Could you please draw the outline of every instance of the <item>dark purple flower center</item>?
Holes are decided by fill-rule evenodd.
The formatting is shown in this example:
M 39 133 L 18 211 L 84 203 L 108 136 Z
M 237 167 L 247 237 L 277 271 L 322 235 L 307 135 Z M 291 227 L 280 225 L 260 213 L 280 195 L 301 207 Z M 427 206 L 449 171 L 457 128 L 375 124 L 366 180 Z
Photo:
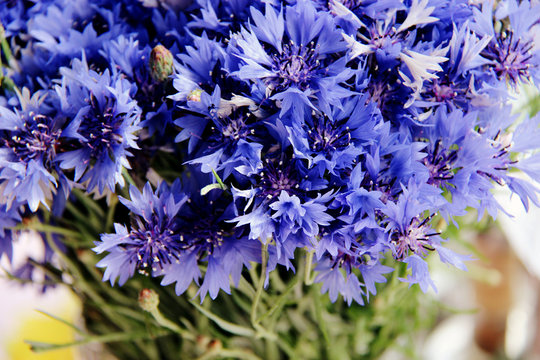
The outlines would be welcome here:
M 158 268 L 163 270 L 163 266 L 179 259 L 179 254 L 182 248 L 179 238 L 175 231 L 168 226 L 161 226 L 157 219 L 150 224 L 139 218 L 135 219 L 137 224 L 131 232 L 129 237 L 136 243 L 128 245 L 128 248 L 135 250 L 136 254 L 137 267 L 142 273 L 146 273 L 146 269 L 151 269 L 155 272 Z
M 368 85 L 367 90 L 370 95 L 370 101 L 376 103 L 378 108 L 384 116 L 391 119 L 395 117 L 395 111 L 393 111 L 393 105 L 396 105 L 402 107 L 402 102 L 398 98 L 398 87 L 390 85 L 396 82 L 388 78 L 381 81 L 370 81 Z
M 202 204 L 193 202 L 189 198 L 188 205 L 190 210 L 188 215 L 181 215 L 182 221 L 185 225 L 179 230 L 180 236 L 180 246 L 183 251 L 195 251 L 198 257 L 202 257 L 213 253 L 215 248 L 221 246 L 227 237 L 231 235 L 231 230 L 226 228 L 231 225 L 228 225 L 221 220 L 225 210 L 222 203 L 216 200 L 212 200 L 207 203 Z
M 307 131 L 310 150 L 317 152 L 331 153 L 337 150 L 341 150 L 349 146 L 351 142 L 351 135 L 348 127 L 344 126 L 338 122 L 333 122 L 327 116 L 322 118 L 314 118 L 314 122 L 313 127 L 305 125 Z
M 188 241 L 189 245 L 186 244 L 186 249 L 197 248 L 199 256 L 203 256 L 205 254 L 212 254 L 216 246 L 221 246 L 223 243 L 225 234 L 223 230 L 214 224 L 211 219 L 202 219 L 197 222 L 190 231 L 189 235 L 190 241 Z M 180 239 L 184 239 L 184 235 L 182 235 Z
M 454 177 L 454 164 L 457 158 L 457 149 L 449 150 L 441 149 L 442 140 L 437 140 L 434 146 L 433 152 L 423 159 L 424 164 L 428 168 L 430 176 L 428 183 L 433 185 L 440 186 Z
M 260 191 L 257 195 L 270 199 L 278 197 L 282 191 L 286 191 L 290 195 L 294 195 L 299 187 L 299 183 L 296 178 L 296 171 L 291 163 L 285 167 L 282 160 L 276 165 L 274 162 L 267 159 L 266 164 L 259 174 L 260 178 L 259 186 L 258 187 Z
M 25 121 L 22 129 L 18 129 L 11 131 L 11 135 L 6 137 L 1 140 L 4 146 L 11 149 L 19 161 L 26 163 L 33 159 L 42 161 L 46 165 L 50 165 L 55 155 L 57 143 L 60 136 L 61 131 L 52 129 L 52 120 L 46 116 L 30 113 L 30 118 Z
M 277 90 L 285 90 L 291 86 L 295 86 L 302 90 L 309 88 L 310 81 L 320 70 L 321 65 L 318 59 L 318 52 L 314 45 L 311 41 L 307 46 L 294 44 L 291 40 L 290 44 L 285 44 L 281 53 L 273 56 L 274 63 L 273 70 L 278 76 L 274 79 Z
M 94 96 L 91 96 L 91 106 L 89 112 L 84 116 L 79 129 L 79 133 L 86 138 L 85 146 L 90 149 L 91 158 L 95 159 L 99 159 L 106 155 L 113 156 L 113 150 L 115 146 L 122 143 L 123 139 L 122 135 L 118 133 L 125 114 L 116 114 L 115 107 L 110 104 L 109 98 L 103 107 L 99 106 Z
M 425 254 L 426 250 L 430 251 L 434 250 L 431 244 L 430 237 L 439 235 L 440 233 L 435 232 L 429 227 L 428 223 L 433 217 L 429 216 L 424 219 L 420 219 L 417 217 L 412 218 L 409 225 L 403 232 L 396 230 L 391 234 L 390 239 L 391 244 L 394 246 L 395 251 L 394 255 L 396 259 L 401 260 L 405 258 L 410 252 L 423 255 Z
M 246 139 L 252 132 L 246 122 L 245 116 L 237 111 L 235 111 L 225 118 L 217 118 L 215 126 L 211 127 L 212 134 L 211 137 L 211 141 L 218 143 L 221 147 L 224 142 L 235 143 L 242 139 Z
M 533 46 L 533 41 L 524 41 L 520 38 L 514 38 L 513 32 L 503 32 L 496 42 L 491 42 L 482 53 L 482 56 L 494 62 L 493 69 L 500 79 L 509 79 L 515 84 L 520 80 L 525 80 L 529 79 L 529 69 L 532 65 L 528 62 L 532 57 L 530 51 Z
M 456 96 L 457 96 L 457 92 L 450 86 L 446 85 L 442 85 L 438 83 L 435 83 L 433 87 L 434 96 L 437 101 L 444 101 L 452 98 Z

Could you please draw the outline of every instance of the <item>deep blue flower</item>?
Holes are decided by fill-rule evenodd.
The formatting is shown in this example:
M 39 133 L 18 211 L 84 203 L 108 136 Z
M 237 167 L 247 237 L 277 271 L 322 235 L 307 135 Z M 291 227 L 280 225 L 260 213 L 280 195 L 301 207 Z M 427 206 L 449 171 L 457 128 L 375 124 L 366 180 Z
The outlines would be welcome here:
M 510 0 L 498 3 L 496 12 L 493 16 L 493 5 L 488 3 L 482 4 L 481 11 L 475 8 L 475 21 L 472 26 L 480 34 L 491 37 L 491 41 L 483 51 L 482 56 L 489 60 L 489 67 L 501 81 L 508 80 L 514 87 L 520 82 L 528 82 L 532 80 L 539 80 L 540 47 L 536 44 L 535 39 L 537 35 L 540 18 L 539 5 L 529 1 L 518 2 Z M 501 27 L 496 30 L 492 18 L 500 21 Z
M 199 290 L 201 301 L 208 292 L 213 299 L 221 289 L 230 294 L 229 275 L 237 286 L 243 267 L 250 266 L 250 261 L 260 261 L 260 244 L 247 240 L 241 236 L 225 221 L 234 218 L 231 206 L 223 207 L 226 203 L 213 191 L 204 197 L 199 194 L 185 194 L 189 187 L 183 186 L 177 181 L 170 188 L 163 182 L 154 193 L 148 183 L 140 194 L 134 186 L 130 188 L 131 201 L 122 199 L 123 204 L 129 208 L 134 220 L 131 229 L 119 224 L 115 224 L 116 234 L 104 234 L 94 250 L 99 253 L 106 251 L 110 253 L 97 265 L 106 268 L 104 278 L 114 284 L 118 277 L 121 285 L 134 275 L 135 270 L 153 276 L 163 276 L 162 285 L 176 283 L 175 289 L 178 295 L 184 292 L 193 281 L 198 284 L 202 276 L 198 266 L 202 261 L 208 265 Z
M 252 8 L 251 13 L 254 25 L 241 29 L 240 33 L 233 35 L 229 51 L 240 59 L 239 69 L 233 73 L 236 77 L 249 83 L 261 81 L 265 84 L 267 95 L 286 104 L 291 101 L 288 97 L 292 96 L 295 101 L 299 101 L 306 106 L 312 106 L 311 99 L 316 100 L 323 111 L 330 110 L 327 106 L 352 93 L 340 85 L 353 75 L 353 71 L 345 67 L 347 58 L 343 55 L 338 61 L 331 55 L 346 51 L 345 44 L 330 15 L 316 10 L 312 3 L 307 1 L 301 1 L 279 12 L 267 3 L 264 16 L 258 9 Z M 305 93 L 305 97 L 294 94 Z
M 40 92 L 35 93 L 30 99 L 29 91 L 25 88 L 19 98 L 22 108 L 14 112 L 4 107 L 0 107 L 0 178 L 0 192 L 3 203 L 7 203 L 8 207 L 13 203 L 27 204 L 32 211 L 36 211 L 40 203 L 47 207 L 58 185 L 55 175 L 59 175 L 61 182 L 65 184 L 65 180 L 56 163 L 56 154 L 61 134 L 61 130 L 55 119 L 43 104 L 45 94 Z
M 246 98 L 238 96 L 229 101 L 221 98 L 221 91 L 218 85 L 211 96 L 201 91 L 196 99 L 189 100 L 186 109 L 192 114 L 187 114 L 177 119 L 174 123 L 182 128 L 175 140 L 179 142 L 189 139 L 188 151 L 190 154 L 188 164 L 201 164 L 201 170 L 206 173 L 217 171 L 223 174 L 223 179 L 227 179 L 232 172 L 238 167 L 244 167 L 248 163 L 253 164 L 258 162 L 263 145 L 260 142 L 267 132 L 257 116 L 249 110 L 254 106 L 253 102 Z
M 320 227 L 328 225 L 334 219 L 326 211 L 326 205 L 333 196 L 332 191 L 323 194 L 319 191 L 325 188 L 326 183 L 317 169 L 308 170 L 303 165 L 301 161 L 288 159 L 283 153 L 280 159 L 266 159 L 265 163 L 260 162 L 256 166 L 239 169 L 253 181 L 246 190 L 232 189 L 234 198 L 241 214 L 234 219 L 239 227 L 249 224 L 249 238 L 254 240 L 259 239 L 265 243 L 271 239 L 275 239 L 276 253 L 279 260 L 286 255 L 282 250 L 289 250 L 299 247 L 314 247 L 314 239 L 319 233 Z M 284 244 L 289 244 L 287 248 L 283 248 Z
M 341 106 L 332 107 L 332 113 L 326 114 L 319 114 L 315 112 L 303 122 L 295 121 L 286 122 L 285 126 L 288 132 L 288 138 L 293 148 L 294 153 L 298 158 L 307 160 L 309 167 L 319 167 L 321 172 L 327 171 L 336 176 L 341 170 L 350 169 L 364 151 L 363 146 L 371 144 L 378 135 L 376 127 L 381 120 L 380 115 L 373 103 L 368 103 L 367 96 L 355 96 L 343 101 Z
M 176 232 L 177 228 L 175 216 L 187 199 L 185 195 L 177 199 L 172 195 L 164 182 L 154 194 L 151 187 L 147 182 L 141 194 L 134 186 L 130 187 L 130 201 L 120 197 L 121 202 L 131 211 L 134 220 L 131 230 L 120 224 L 115 224 L 115 234 L 103 234 L 100 241 L 94 249 L 97 253 L 110 252 L 107 256 L 98 263 L 98 267 L 106 267 L 103 280 L 109 280 L 113 285 L 118 277 L 121 286 L 134 274 L 135 270 L 155 276 L 160 275 L 166 265 L 178 261 L 185 247 L 180 240 L 181 235 Z
M 81 183 L 86 183 L 87 192 L 95 191 L 101 195 L 106 191 L 114 191 L 116 184 L 125 185 L 121 169 L 130 167 L 127 157 L 131 155 L 129 148 L 138 149 L 135 132 L 139 130 L 140 110 L 135 100 L 131 98 L 133 89 L 131 83 L 119 76 L 111 76 L 107 69 L 101 74 L 89 69 L 85 60 L 74 59 L 72 68 L 62 68 L 61 72 L 63 76 L 62 84 L 55 88 L 61 104 L 61 111 L 68 119 L 67 125 L 61 134 L 69 143 L 64 152 L 57 157 L 62 169 L 75 169 L 74 180 Z

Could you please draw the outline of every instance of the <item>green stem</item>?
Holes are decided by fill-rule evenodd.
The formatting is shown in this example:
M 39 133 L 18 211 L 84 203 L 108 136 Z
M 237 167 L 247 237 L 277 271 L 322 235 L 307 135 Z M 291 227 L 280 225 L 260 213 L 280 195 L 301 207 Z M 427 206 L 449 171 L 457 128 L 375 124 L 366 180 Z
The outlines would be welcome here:
M 142 339 L 151 339 L 171 334 L 167 331 L 160 331 L 151 335 L 147 332 L 136 332 L 128 333 L 124 332 L 118 333 L 114 333 L 98 336 L 88 336 L 80 340 L 62 344 L 52 344 L 33 341 L 25 340 L 24 342 L 30 345 L 32 351 L 38 353 L 78 346 L 90 343 L 104 343 L 124 341 L 132 341 Z
M 253 337 L 255 336 L 255 332 L 251 329 L 243 326 L 232 323 L 223 319 L 204 308 L 198 304 L 192 301 L 189 302 L 204 315 L 215 323 L 224 330 L 236 335 L 242 336 Z
M 194 341 L 197 339 L 193 334 L 186 330 L 181 328 L 176 324 L 163 316 L 157 307 L 149 311 L 154 318 L 158 324 L 164 327 L 177 333 L 182 336 L 182 338 Z
M 60 227 L 55 226 L 41 223 L 38 221 L 33 221 L 26 224 L 22 223 L 10 229 L 13 230 L 33 230 L 38 232 L 42 232 L 48 234 L 55 234 L 62 235 L 70 237 L 80 237 L 79 233 L 71 230 Z
M 288 296 L 295 286 L 299 281 L 299 277 L 295 276 L 290 282 L 286 290 L 274 301 L 274 305 L 265 313 L 261 316 L 259 317 L 258 322 L 260 322 L 267 318 L 267 317 L 271 315 L 278 309 L 283 306 Z
M 123 168 L 122 171 L 122 173 L 124 177 L 128 183 L 129 184 L 135 186 L 137 186 L 135 182 L 131 176 L 126 168 Z
M 12 53 L 6 38 L 5 35 L 5 30 L 2 24 L 0 22 L 0 42 L 1 48 L 8 65 L 10 64 L 10 61 L 12 57 Z M 0 56 L 0 60 L 1 62 L 1 58 Z
M 87 195 L 86 193 L 79 189 L 73 189 L 72 192 L 77 198 L 77 200 L 81 202 L 88 210 L 93 210 L 98 216 L 102 217 L 106 216 L 104 211 L 98 203 Z
M 313 281 L 311 277 L 311 271 L 313 259 L 314 251 L 310 251 L 307 253 L 306 260 L 306 266 L 304 276 L 304 282 L 307 286 L 312 285 Z
M 239 285 L 237 289 L 243 293 L 250 298 L 254 297 L 256 293 L 256 291 L 251 284 L 247 281 L 243 275 L 240 278 Z
M 107 231 L 112 230 L 114 219 L 115 210 L 117 205 L 119 201 L 117 196 L 113 196 L 111 199 L 111 203 L 109 204 L 109 208 L 107 213 L 105 225 L 105 230 Z
M 325 349 L 325 356 L 322 358 L 328 358 L 332 354 L 330 340 L 328 335 L 328 331 L 326 323 L 323 317 L 323 310 L 320 297 L 320 293 L 316 289 L 316 287 L 313 287 L 312 295 L 314 300 L 315 312 L 316 319 L 319 326 L 320 331 L 323 336 L 325 344 L 324 351 Z
M 257 289 L 251 310 L 250 319 L 254 327 L 257 327 L 259 321 L 257 317 L 257 311 L 262 293 L 264 289 L 264 283 L 266 275 L 267 257 L 267 244 L 262 248 L 262 252 L 261 254 L 262 258 L 261 265 L 261 272 L 259 280 L 258 279 Z
M 244 350 L 236 349 L 216 349 L 208 352 L 197 358 L 197 360 L 223 359 L 226 358 L 236 359 L 253 360 L 261 360 L 259 357 L 252 353 Z

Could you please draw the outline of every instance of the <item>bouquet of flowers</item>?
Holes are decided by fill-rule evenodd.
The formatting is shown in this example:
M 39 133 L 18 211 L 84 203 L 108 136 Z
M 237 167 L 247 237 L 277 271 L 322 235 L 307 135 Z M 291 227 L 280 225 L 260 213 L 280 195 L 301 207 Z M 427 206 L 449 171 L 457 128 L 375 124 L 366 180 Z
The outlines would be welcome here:
M 503 209 L 491 194 L 494 187 L 508 187 L 525 205 L 539 205 L 540 153 L 540 117 L 514 116 L 510 103 L 522 83 L 538 84 L 540 77 L 540 5 L 537 1 L 485 1 L 479 4 L 463 0 L 268 0 L 10 0 L 0 2 L 1 39 L 0 142 L 0 255 L 10 259 L 19 233 L 34 230 L 46 245 L 46 256 L 9 271 L 19 281 L 32 281 L 36 268 L 44 272 L 43 290 L 63 282 L 82 298 L 86 326 L 78 343 L 97 341 L 114 344 L 108 349 L 120 358 L 324 358 L 375 357 L 400 333 L 409 332 L 411 324 L 391 324 L 402 313 L 421 306 L 413 290 L 435 288 L 426 259 L 431 256 L 465 271 L 469 256 L 450 250 L 440 229 L 473 209 L 493 217 Z M 33 344 L 37 351 L 62 345 Z

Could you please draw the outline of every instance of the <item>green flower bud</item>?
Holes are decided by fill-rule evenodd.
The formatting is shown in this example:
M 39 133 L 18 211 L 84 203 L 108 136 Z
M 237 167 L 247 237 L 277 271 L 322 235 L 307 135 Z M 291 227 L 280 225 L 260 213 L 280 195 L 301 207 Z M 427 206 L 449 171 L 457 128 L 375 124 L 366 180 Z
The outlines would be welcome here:
M 154 290 L 145 288 L 140 291 L 138 301 L 140 307 L 144 310 L 148 312 L 151 312 L 156 310 L 159 304 L 159 296 Z
M 154 80 L 160 82 L 164 82 L 173 72 L 173 56 L 168 49 L 161 45 L 158 45 L 152 49 L 150 56 L 149 64 L 150 70 L 151 75 Z

